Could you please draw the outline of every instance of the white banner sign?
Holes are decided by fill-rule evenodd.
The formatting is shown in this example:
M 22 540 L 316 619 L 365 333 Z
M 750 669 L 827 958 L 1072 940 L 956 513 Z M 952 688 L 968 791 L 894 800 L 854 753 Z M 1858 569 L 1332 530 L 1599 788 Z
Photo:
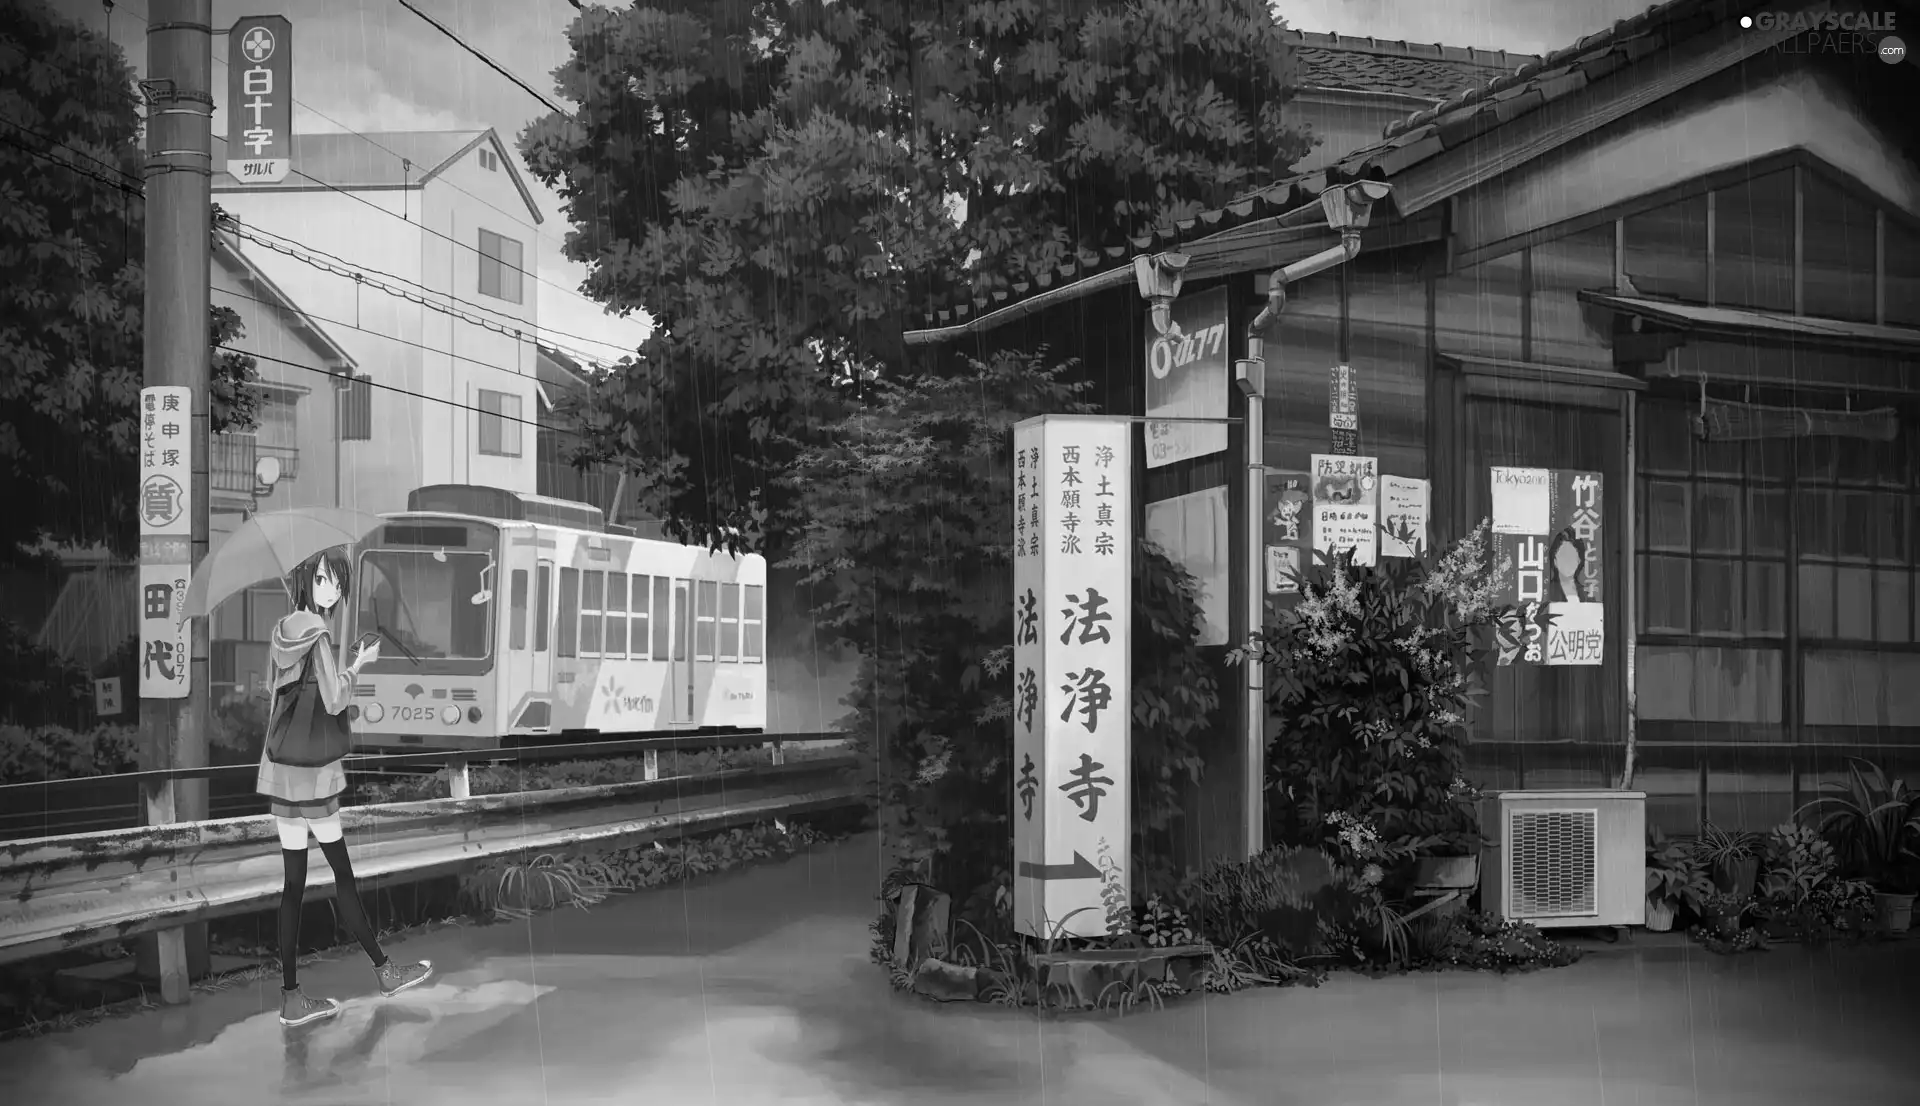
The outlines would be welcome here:
M 1052 415 L 1026 420 L 1015 428 L 1013 816 L 1015 921 L 1019 931 L 1036 937 L 1117 935 L 1130 928 L 1130 647 L 1133 495 L 1129 421 L 1102 417 Z
M 191 389 L 181 386 L 143 387 L 140 410 L 140 453 L 138 510 L 141 537 L 173 537 L 187 539 L 191 534 L 191 487 L 192 453 Z
M 1375 564 L 1378 547 L 1377 534 L 1379 479 L 1377 457 L 1315 454 L 1310 457 L 1311 499 L 1314 511 L 1312 536 L 1315 549 L 1330 558 L 1351 548 L 1355 565 L 1368 566 Z
M 1503 534 L 1544 534 L 1549 528 L 1552 511 L 1552 472 L 1545 468 L 1491 467 L 1491 532 Z
M 139 567 L 137 605 L 140 626 L 139 693 L 142 698 L 167 699 L 187 698 L 190 688 L 189 655 L 189 622 L 184 616 L 184 601 L 191 570 L 186 563 L 171 565 L 142 563 Z
M 1410 558 L 1418 556 L 1426 549 L 1430 504 L 1430 484 L 1425 480 L 1383 475 L 1380 484 L 1381 544 L 1380 553 L 1382 557 Z M 1399 535 L 1404 531 L 1409 532 L 1411 540 L 1403 540 Z

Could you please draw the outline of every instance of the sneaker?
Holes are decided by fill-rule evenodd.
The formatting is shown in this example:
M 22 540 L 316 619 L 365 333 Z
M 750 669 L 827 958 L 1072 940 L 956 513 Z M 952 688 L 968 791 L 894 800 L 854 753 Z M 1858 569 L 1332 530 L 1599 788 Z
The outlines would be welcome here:
M 341 1008 L 338 1000 L 308 997 L 299 987 L 289 991 L 283 990 L 283 999 L 279 1020 L 282 1025 L 288 1027 L 297 1027 L 335 1016 Z
M 422 961 L 406 964 L 399 964 L 390 959 L 375 969 L 379 988 L 383 996 L 392 997 L 424 982 L 430 977 L 432 970 L 431 961 Z

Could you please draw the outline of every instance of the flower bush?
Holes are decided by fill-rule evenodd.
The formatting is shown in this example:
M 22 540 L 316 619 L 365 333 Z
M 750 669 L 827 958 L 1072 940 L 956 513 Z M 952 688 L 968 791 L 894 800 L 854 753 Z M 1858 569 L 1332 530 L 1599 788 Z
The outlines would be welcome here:
M 1324 848 L 1355 868 L 1371 863 L 1391 866 L 1418 855 L 1469 855 L 1479 844 L 1474 787 L 1463 778 L 1461 746 L 1473 700 L 1483 694 L 1486 663 L 1504 628 L 1520 617 L 1516 607 L 1498 602 L 1502 571 L 1493 556 L 1485 521 L 1443 553 L 1356 567 L 1349 554 L 1315 563 L 1301 575 L 1298 605 L 1271 613 L 1258 658 L 1267 668 L 1273 724 L 1268 771 L 1269 841 Z

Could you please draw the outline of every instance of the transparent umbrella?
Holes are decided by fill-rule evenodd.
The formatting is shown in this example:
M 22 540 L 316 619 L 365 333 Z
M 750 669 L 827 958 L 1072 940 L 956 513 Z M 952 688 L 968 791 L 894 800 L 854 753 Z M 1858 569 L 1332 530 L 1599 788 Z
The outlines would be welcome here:
M 313 507 L 258 513 L 241 525 L 218 549 L 203 560 L 189 584 L 184 606 L 187 617 L 205 617 L 231 596 L 265 580 L 282 580 L 293 567 L 322 550 L 356 543 L 382 524 L 381 517 L 347 508 Z

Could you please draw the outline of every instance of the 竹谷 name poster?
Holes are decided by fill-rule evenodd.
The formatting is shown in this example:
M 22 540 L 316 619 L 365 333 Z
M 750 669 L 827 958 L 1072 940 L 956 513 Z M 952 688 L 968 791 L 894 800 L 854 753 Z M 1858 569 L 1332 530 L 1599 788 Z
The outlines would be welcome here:
M 1503 666 L 1516 660 L 1552 666 L 1595 666 L 1603 663 L 1604 645 L 1602 525 L 1603 513 L 1603 480 L 1599 473 L 1575 470 L 1495 468 L 1492 474 L 1492 538 L 1495 563 L 1506 567 L 1499 600 L 1520 608 L 1520 624 L 1502 635 L 1498 660 Z
M 1035 937 L 1116 935 L 1131 928 L 1130 909 L 1110 910 L 1111 904 L 1130 904 L 1130 655 L 1133 489 L 1128 420 L 1055 415 L 1026 420 L 1015 427 L 1013 794 L 1015 923 L 1019 931 Z
M 1370 566 L 1376 562 L 1379 478 L 1377 457 L 1313 454 L 1310 458 L 1313 549 L 1330 559 L 1351 549 L 1355 566 Z

